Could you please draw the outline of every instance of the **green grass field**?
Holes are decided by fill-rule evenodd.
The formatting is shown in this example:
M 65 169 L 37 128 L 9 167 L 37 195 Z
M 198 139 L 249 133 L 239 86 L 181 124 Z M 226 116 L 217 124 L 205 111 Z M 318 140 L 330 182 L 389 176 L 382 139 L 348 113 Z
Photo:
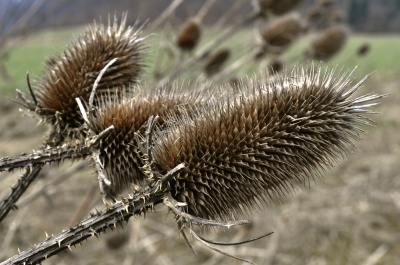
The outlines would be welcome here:
M 8 96 L 14 96 L 16 88 L 23 90 L 27 89 L 26 82 L 26 73 L 29 72 L 32 80 L 41 76 L 43 72 L 45 59 L 54 54 L 62 51 L 75 36 L 84 31 L 83 27 L 56 31 L 49 31 L 39 32 L 33 35 L 13 48 L 9 58 L 6 62 L 6 66 L 9 73 L 13 78 L 12 82 L 7 83 L 0 79 L 0 94 Z M 400 36 L 396 35 L 352 35 L 344 48 L 339 55 L 332 59 L 330 63 L 351 68 L 358 66 L 357 75 L 362 75 L 376 71 L 379 76 L 387 80 L 389 80 L 400 74 L 400 65 L 397 60 L 400 56 Z M 236 35 L 221 46 L 230 46 L 243 53 L 246 48 L 253 37 L 252 32 L 244 31 Z M 306 48 L 310 38 L 304 37 L 291 47 L 285 56 L 289 61 L 289 63 L 294 63 L 301 58 L 302 51 Z M 358 47 L 364 43 L 369 43 L 371 47 L 370 51 L 365 57 L 357 57 L 355 54 Z M 155 56 L 156 51 L 152 48 L 148 50 L 147 61 L 153 61 Z M 151 43 L 157 43 L 157 36 L 153 36 L 148 39 L 147 43 L 150 47 L 154 47 Z M 149 67 L 146 71 L 150 72 L 154 63 L 148 63 Z M 202 42 L 206 43 L 207 39 Z

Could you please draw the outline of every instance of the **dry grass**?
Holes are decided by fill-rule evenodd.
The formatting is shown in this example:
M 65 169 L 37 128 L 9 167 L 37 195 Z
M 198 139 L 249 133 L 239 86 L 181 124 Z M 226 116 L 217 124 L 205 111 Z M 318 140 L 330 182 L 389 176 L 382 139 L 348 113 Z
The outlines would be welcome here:
M 324 179 L 311 183 L 309 190 L 298 190 L 297 194 L 278 205 L 267 209 L 265 213 L 256 216 L 249 227 L 234 228 L 216 233 L 208 233 L 204 235 L 219 241 L 243 240 L 271 231 L 275 232 L 271 237 L 241 246 L 222 248 L 228 252 L 261 264 L 396 264 L 400 258 L 400 164 L 400 121 L 398 117 L 400 110 L 397 80 L 382 84 L 378 75 L 373 75 L 366 83 L 360 93 L 374 92 L 381 93 L 392 93 L 376 109 L 384 114 L 373 117 L 379 122 L 376 128 L 367 128 L 369 135 L 363 136 L 364 144 L 356 143 L 360 150 L 351 155 L 331 171 L 326 172 Z M 196 262 L 196 258 L 178 234 L 175 223 L 163 208 L 159 208 L 156 213 L 149 213 L 145 219 L 133 219 L 122 230 L 111 232 L 101 236 L 100 242 L 94 238 L 84 243 L 84 247 L 70 252 L 64 252 L 61 258 L 53 257 L 42 264 L 136 264 L 241 264 L 241 263 L 210 251 L 200 244 L 194 244 L 201 260 Z M 21 198 L 19 210 L 10 214 L 0 226 L 0 244 L 4 244 L 8 232 L 15 226 L 15 234 L 8 249 L 0 246 L 1 260 L 17 253 L 17 246 L 22 250 L 45 239 L 45 232 L 55 234 L 66 228 L 81 204 L 87 192 L 97 182 L 90 170 L 81 170 L 56 186 L 47 187 L 36 200 L 29 199 L 29 194 L 57 177 L 71 165 L 67 161 L 60 169 L 54 166 L 44 171 L 39 181 Z M 21 118 L 16 105 L 11 105 L 2 98 L 0 105 L 3 113 L 9 112 L 0 119 L 0 155 L 14 155 L 39 146 L 45 129 L 28 118 Z M 107 246 L 108 240 L 119 234 L 129 234 L 129 240 L 121 248 L 110 250 Z M 18 172 L 0 174 L 0 191 L 5 192 L 16 179 Z M 92 205 L 99 209 L 103 208 L 97 191 Z

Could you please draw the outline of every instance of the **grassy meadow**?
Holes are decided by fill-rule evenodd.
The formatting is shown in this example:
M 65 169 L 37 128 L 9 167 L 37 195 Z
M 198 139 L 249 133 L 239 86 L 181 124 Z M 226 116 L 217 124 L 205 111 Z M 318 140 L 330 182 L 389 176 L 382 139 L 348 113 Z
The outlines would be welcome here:
M 368 135 L 362 135 L 363 143 L 355 143 L 357 149 L 331 170 L 326 171 L 323 179 L 317 179 L 305 190 L 300 189 L 292 196 L 256 215 L 251 221 L 251 225 L 223 230 L 218 233 L 204 233 L 205 237 L 218 241 L 237 241 L 252 238 L 274 230 L 273 236 L 241 246 L 217 247 L 223 250 L 260 265 L 277 264 L 341 265 L 350 264 L 375 265 L 390 265 L 399 264 L 400 258 L 400 65 L 400 35 L 354 35 L 350 37 L 344 50 L 329 63 L 352 69 L 358 65 L 355 77 L 357 82 L 366 74 L 376 71 L 365 83 L 358 95 L 367 93 L 390 94 L 387 98 L 381 99 L 382 104 L 372 108 L 381 114 L 370 117 L 378 122 L 374 127 L 364 128 Z M 21 199 L 18 205 L 20 210 L 11 213 L 0 226 L 0 262 L 15 254 L 18 248 L 23 250 L 45 239 L 45 231 L 49 234 L 57 234 L 70 225 L 88 216 L 87 211 L 81 214 L 82 202 L 92 197 L 90 208 L 103 209 L 93 169 L 78 163 L 65 162 L 62 166 L 46 166 L 41 176 Z M 143 218 L 134 218 L 122 229 L 102 235 L 99 240 L 92 238 L 84 242 L 84 247 L 66 251 L 60 257 L 53 257 L 42 264 L 208 264 L 245 264 L 213 252 L 191 239 L 199 255 L 198 261 L 177 230 L 175 221 L 163 206 Z M 32 79 L 40 77 L 46 58 L 63 49 L 83 28 L 47 32 L 39 32 L 14 48 L 6 65 L 14 81 L 8 84 L 0 79 L 0 157 L 14 155 L 38 148 L 46 128 L 33 119 L 22 117 L 17 105 L 11 102 L 7 97 L 15 98 L 15 88 L 27 91 L 25 76 L 28 70 Z M 19 175 L 19 171 L 0 174 L 0 197 L 4 197 Z M 290 62 L 294 63 L 307 45 L 307 39 L 301 39 L 286 55 Z M 234 37 L 230 43 L 243 52 L 251 35 L 244 32 Z M 370 51 L 365 57 L 356 57 L 356 50 L 362 43 L 370 43 Z M 61 173 L 77 168 L 76 173 L 65 176 Z M 152 36 L 146 41 L 150 44 L 157 41 L 157 36 Z M 148 50 L 149 61 L 154 60 L 155 54 Z M 148 63 L 150 72 L 154 64 Z M 114 242 L 123 242 L 120 247 Z

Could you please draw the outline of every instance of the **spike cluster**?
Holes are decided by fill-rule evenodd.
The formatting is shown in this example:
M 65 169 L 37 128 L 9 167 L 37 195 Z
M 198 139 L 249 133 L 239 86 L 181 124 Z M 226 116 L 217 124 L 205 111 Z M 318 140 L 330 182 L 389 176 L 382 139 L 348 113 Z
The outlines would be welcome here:
M 102 131 L 112 125 L 114 129 L 108 137 L 103 140 L 100 147 L 100 158 L 104 168 L 104 172 L 111 182 L 111 186 L 108 188 L 111 194 L 116 194 L 126 189 L 131 190 L 132 184 L 139 185 L 145 184 L 146 176 L 140 169 L 144 164 L 139 154 L 137 138 L 134 133 L 139 133 L 144 134 L 145 130 L 145 125 L 150 116 L 160 116 L 159 123 L 163 124 L 165 116 L 169 111 L 174 112 L 179 112 L 179 109 L 186 105 L 194 107 L 206 98 L 205 94 L 193 93 L 188 94 L 186 87 L 183 85 L 180 87 L 157 89 L 146 89 L 142 91 L 134 96 L 132 93 L 124 94 L 117 98 L 101 100 L 99 108 L 93 118 L 93 124 L 98 131 Z
M 143 68 L 141 40 L 138 35 L 139 31 L 134 32 L 132 27 L 126 28 L 126 16 L 123 17 L 119 26 L 116 19 L 112 25 L 109 22 L 108 26 L 100 25 L 89 27 L 85 33 L 72 42 L 62 54 L 51 57 L 46 63 L 49 72 L 45 75 L 37 86 L 36 94 L 38 105 L 42 111 L 39 112 L 49 123 L 57 127 L 56 132 L 61 135 L 66 135 L 77 134 L 72 130 L 80 127 L 83 123 L 75 98 L 80 98 L 84 101 L 88 101 L 95 80 L 103 68 L 114 58 L 118 58 L 116 62 L 105 72 L 97 87 L 97 94 L 99 95 L 105 92 L 108 88 L 117 87 L 128 87 L 129 84 L 138 82 Z
M 198 22 L 194 20 L 189 20 L 182 27 L 178 36 L 177 44 L 180 49 L 184 51 L 190 51 L 194 49 L 198 43 L 201 35 L 201 30 L 200 26 Z
M 364 132 L 357 126 L 368 125 L 370 120 L 360 115 L 364 113 L 375 113 L 367 108 L 376 104 L 369 102 L 382 97 L 370 94 L 356 98 L 352 96 L 366 78 L 351 88 L 352 75 L 335 75 L 333 70 L 327 71 L 321 81 L 320 76 L 321 69 L 312 67 L 306 72 L 298 66 L 291 75 L 276 81 L 255 79 L 245 84 L 240 95 L 227 97 L 223 100 L 214 102 L 190 117 L 184 115 L 167 121 L 167 130 L 158 130 L 155 134 L 155 145 L 152 151 L 155 162 L 162 172 L 166 172 L 183 162 L 186 167 L 169 184 L 174 199 L 187 205 L 187 213 L 206 219 L 221 220 L 230 220 L 242 217 L 255 209 L 272 201 L 276 196 L 281 197 L 293 191 L 298 185 L 304 186 L 313 178 L 320 175 L 321 171 L 332 166 L 334 162 L 352 149 L 352 140 L 359 140 L 358 134 Z

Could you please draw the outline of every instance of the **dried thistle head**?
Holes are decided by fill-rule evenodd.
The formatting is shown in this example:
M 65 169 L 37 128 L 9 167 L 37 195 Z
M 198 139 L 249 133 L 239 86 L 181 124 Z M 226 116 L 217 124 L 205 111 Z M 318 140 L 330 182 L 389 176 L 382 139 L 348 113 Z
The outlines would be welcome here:
M 320 6 L 324 8 L 327 8 L 331 7 L 336 4 L 336 0 L 320 0 L 316 3 Z
M 339 52 L 344 46 L 347 40 L 348 36 L 348 30 L 346 26 L 340 25 L 336 25 L 328 28 L 321 32 L 312 43 L 309 52 L 310 56 L 314 59 L 319 60 L 328 60 Z
M 302 0 L 260 0 L 258 1 L 260 9 L 265 12 L 271 12 L 276 15 L 281 15 L 288 12 L 292 10 L 299 4 L 304 1 Z
M 280 72 L 283 68 L 284 65 L 282 60 L 279 58 L 274 58 L 274 60 L 273 58 L 269 64 L 269 69 L 273 72 L 271 73 L 276 73 Z
M 369 43 L 365 43 L 361 45 L 360 45 L 357 50 L 357 55 L 360 57 L 362 57 L 366 55 L 370 50 L 370 45 Z
M 238 218 L 269 203 L 276 197 L 282 197 L 301 186 L 307 186 L 310 180 L 321 175 L 326 168 L 330 168 L 340 158 L 353 149 L 352 140 L 360 140 L 359 133 L 363 133 L 359 125 L 369 125 L 370 120 L 361 114 L 375 113 L 368 109 L 379 96 L 371 94 L 359 97 L 353 96 L 365 79 L 351 87 L 352 74 L 335 74 L 333 70 L 326 72 L 321 79 L 320 73 L 321 69 L 312 67 L 308 71 L 298 66 L 290 76 L 284 76 L 278 81 L 253 79 L 242 85 L 243 92 L 239 95 L 227 97 L 223 100 L 213 102 L 203 109 L 198 109 L 195 115 L 177 117 L 167 122 L 167 129 L 156 132 L 153 154 L 157 166 L 165 173 L 181 163 L 185 163 L 185 168 L 169 184 L 172 196 L 178 201 L 187 204 L 186 211 L 191 214 L 202 218 L 227 221 Z
M 293 13 L 278 18 L 270 24 L 266 30 L 262 34 L 263 39 L 267 45 L 280 48 L 282 49 L 287 47 L 305 30 L 306 26 L 304 21 L 300 17 L 298 13 Z
M 152 116 L 160 116 L 159 123 L 162 125 L 166 116 L 169 112 L 178 113 L 180 109 L 187 105 L 194 107 L 200 104 L 206 98 L 206 94 L 189 91 L 186 86 L 187 82 L 180 85 L 175 84 L 170 87 L 165 87 L 161 89 L 145 89 L 141 90 L 137 89 L 135 91 L 112 98 L 106 97 L 100 101 L 100 105 L 93 118 L 94 128 L 100 132 L 113 125 L 114 129 L 108 137 L 104 139 L 100 147 L 100 157 L 106 177 L 111 181 L 111 185 L 108 190 L 111 195 L 115 195 L 124 190 L 132 190 L 132 184 L 140 186 L 146 183 L 147 176 L 139 169 L 145 165 L 141 158 L 137 140 L 135 133 L 144 134 L 147 121 Z
M 211 76 L 216 73 L 218 73 L 225 62 L 229 59 L 231 52 L 232 51 L 228 48 L 224 48 L 218 51 L 213 55 L 211 57 L 208 61 L 206 65 L 204 70 L 207 75 L 207 76 Z
M 101 71 L 112 59 L 117 58 L 116 62 L 107 69 L 99 83 L 96 91 L 97 95 L 103 94 L 108 88 L 117 87 L 128 87 L 129 84 L 138 82 L 143 69 L 142 51 L 142 40 L 138 35 L 141 31 L 135 31 L 130 27 L 126 28 L 126 14 L 119 25 L 116 20 L 107 26 L 96 24 L 88 28 L 86 32 L 71 43 L 62 54 L 51 57 L 46 63 L 48 71 L 42 78 L 37 86 L 36 94 L 39 108 L 39 113 L 47 122 L 56 127 L 57 134 L 66 136 L 77 135 L 77 130 L 83 123 L 75 97 L 87 102 L 91 93 L 94 82 Z
M 336 23 L 340 23 L 344 21 L 345 19 L 345 15 L 343 11 L 339 9 L 335 8 L 334 9 L 332 8 L 327 14 L 327 18 L 329 22 L 333 24 Z
M 324 11 L 321 7 L 317 6 L 314 6 L 309 9 L 308 9 L 306 13 L 307 21 L 312 22 L 313 22 L 317 21 L 323 17 Z
M 184 51 L 190 51 L 194 49 L 198 43 L 201 35 L 201 28 L 199 23 L 195 20 L 191 19 L 186 22 L 182 27 L 179 33 L 177 41 L 177 44 L 180 49 Z

